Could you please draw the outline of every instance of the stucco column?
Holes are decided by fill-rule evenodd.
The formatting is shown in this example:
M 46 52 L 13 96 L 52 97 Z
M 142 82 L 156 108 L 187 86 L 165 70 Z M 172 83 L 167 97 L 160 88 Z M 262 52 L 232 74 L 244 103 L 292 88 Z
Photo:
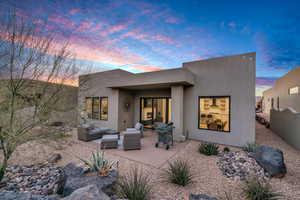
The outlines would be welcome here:
M 183 110 L 184 90 L 183 86 L 172 86 L 171 89 L 172 107 L 172 122 L 173 122 L 175 127 L 174 134 L 174 140 L 177 141 L 184 141 L 185 139 L 183 132 Z

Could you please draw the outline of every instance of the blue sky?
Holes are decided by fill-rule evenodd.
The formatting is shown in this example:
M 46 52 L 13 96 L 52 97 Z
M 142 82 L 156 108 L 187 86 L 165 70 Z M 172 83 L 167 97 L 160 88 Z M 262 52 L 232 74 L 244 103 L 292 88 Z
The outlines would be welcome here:
M 272 0 L 258 1 L 212 0 L 208 1 L 192 0 L 187 1 L 179 0 L 153 0 L 149 1 L 137 0 L 118 0 L 114 1 L 102 0 L 24 0 L 14 1 L 1 1 L 0 17 L 5 15 L 7 8 L 17 7 L 17 15 L 25 18 L 34 17 L 34 23 L 41 24 L 47 21 L 47 30 L 57 34 L 61 41 L 69 40 L 72 48 L 79 59 L 94 65 L 98 70 L 120 68 L 133 72 L 140 72 L 180 67 L 182 62 L 234 54 L 246 53 L 255 51 L 257 55 L 257 95 L 274 84 L 274 80 L 300 64 L 300 40 L 299 36 L 300 30 L 300 1 L 287 1 Z

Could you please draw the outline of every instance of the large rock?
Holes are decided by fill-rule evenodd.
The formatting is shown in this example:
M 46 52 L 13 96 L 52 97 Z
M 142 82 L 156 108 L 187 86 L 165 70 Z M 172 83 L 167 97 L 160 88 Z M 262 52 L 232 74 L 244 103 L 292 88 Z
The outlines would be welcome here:
M 88 185 L 88 186 L 80 188 L 76 190 L 70 195 L 62 199 L 63 200 L 110 200 L 110 198 L 104 193 L 100 190 L 98 189 L 97 185 Z
M 209 195 L 203 194 L 190 194 L 189 196 L 189 200 L 217 200 L 217 198 L 208 196 Z
M 254 159 L 256 160 L 258 164 L 262 166 L 267 173 L 272 177 L 276 177 L 279 178 L 284 177 L 284 176 L 287 172 L 286 167 L 284 162 L 284 158 L 283 153 L 282 151 L 276 148 L 265 146 L 259 146 L 256 150 L 253 155 Z
M 55 195 L 48 195 L 50 196 L 44 195 L 35 195 L 29 192 L 0 192 L 0 199 L 3 200 L 58 200 L 60 199 L 59 196 Z
M 64 196 L 70 195 L 72 192 L 80 188 L 84 187 L 88 185 L 95 185 L 99 188 L 98 189 L 104 192 L 108 195 L 110 196 L 114 194 L 114 187 L 117 181 L 117 177 L 118 175 L 117 171 L 113 170 L 109 175 L 104 177 L 95 175 L 88 175 L 84 173 L 85 171 L 84 169 L 75 165 L 71 163 L 64 167 L 64 170 L 68 178 L 66 182 L 64 192 Z

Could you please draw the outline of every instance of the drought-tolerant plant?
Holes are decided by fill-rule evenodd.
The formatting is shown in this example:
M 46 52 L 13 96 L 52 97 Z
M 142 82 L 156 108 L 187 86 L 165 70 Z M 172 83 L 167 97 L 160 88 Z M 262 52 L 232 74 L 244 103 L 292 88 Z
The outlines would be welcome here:
M 89 169 L 90 172 L 98 172 L 100 176 L 107 176 L 112 169 L 115 165 L 118 165 L 118 162 L 113 162 L 106 159 L 105 159 L 104 155 L 104 151 L 100 152 L 98 148 L 96 152 L 92 152 L 92 155 L 90 160 L 86 160 L 79 158 Z
M 73 110 L 74 106 L 66 103 L 64 98 L 70 89 L 64 85 L 75 83 L 76 78 L 82 70 L 82 66 L 77 66 L 75 56 L 71 51 L 68 45 L 68 41 L 63 42 L 61 45 L 57 45 L 57 35 L 45 30 L 47 23 L 34 24 L 35 18 L 27 16 L 26 18 L 17 15 L 16 10 L 12 8 L 7 10 L 7 16 L 0 18 L 1 29 L 0 30 L 0 118 L 0 182 L 4 176 L 10 159 L 17 147 L 29 141 L 38 139 L 38 137 L 33 136 L 32 133 L 36 128 L 46 125 L 57 111 L 64 112 Z
M 215 144 L 211 143 L 203 142 L 205 143 L 202 143 L 200 144 L 198 149 L 199 153 L 201 153 L 208 156 L 213 155 L 218 155 L 219 153 L 219 146 Z
M 152 188 L 150 181 L 150 179 L 148 175 L 143 173 L 142 171 L 137 168 L 133 168 L 130 172 L 120 177 L 117 184 L 119 196 L 126 199 L 133 200 L 149 200 L 151 196 L 151 192 Z
M 243 149 L 243 151 L 251 153 L 249 152 L 255 152 L 255 150 L 260 146 L 257 144 L 253 143 L 249 143 L 241 149 Z
M 250 179 L 245 182 L 245 186 L 242 188 L 244 196 L 249 200 L 277 200 L 281 198 L 282 196 L 281 194 L 273 191 L 270 184 L 261 180 L 260 181 L 257 177 L 253 177 L 255 178 Z
M 230 148 L 228 147 L 224 147 L 223 152 L 230 152 Z
M 176 160 L 172 162 L 167 163 L 169 164 L 168 165 L 167 169 L 164 170 L 164 174 L 163 176 L 168 182 L 179 185 L 184 186 L 185 186 L 193 182 L 194 177 L 191 171 L 191 168 L 188 162 L 183 160 Z

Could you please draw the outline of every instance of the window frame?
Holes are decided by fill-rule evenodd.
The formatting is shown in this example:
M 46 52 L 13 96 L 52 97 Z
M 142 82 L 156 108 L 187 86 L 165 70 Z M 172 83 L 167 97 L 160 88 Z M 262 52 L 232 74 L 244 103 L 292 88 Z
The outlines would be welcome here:
M 209 131 L 218 132 L 230 133 L 231 131 L 231 96 L 227 95 L 223 96 L 198 96 L 198 122 L 197 126 L 199 130 L 205 130 Z M 204 99 L 205 98 L 228 98 L 229 100 L 229 111 L 228 118 L 229 116 L 228 125 L 228 131 L 217 130 L 213 130 L 206 128 L 200 128 L 200 118 L 201 120 L 200 114 L 201 116 L 200 107 L 201 109 L 200 103 L 200 99 Z
M 102 107 L 102 101 L 103 99 L 107 99 L 107 109 L 109 105 L 108 96 L 102 96 L 100 97 L 85 97 L 85 111 L 87 112 L 87 104 L 86 104 L 88 99 L 91 99 L 92 103 L 91 107 L 92 109 L 90 116 L 92 117 L 89 117 L 89 113 L 87 113 L 88 118 L 89 119 L 95 120 L 108 121 L 108 108 L 107 111 L 107 118 L 105 119 L 103 118 L 101 113 Z M 93 112 L 94 114 L 94 99 L 98 99 L 99 101 L 99 117 L 94 117 Z

